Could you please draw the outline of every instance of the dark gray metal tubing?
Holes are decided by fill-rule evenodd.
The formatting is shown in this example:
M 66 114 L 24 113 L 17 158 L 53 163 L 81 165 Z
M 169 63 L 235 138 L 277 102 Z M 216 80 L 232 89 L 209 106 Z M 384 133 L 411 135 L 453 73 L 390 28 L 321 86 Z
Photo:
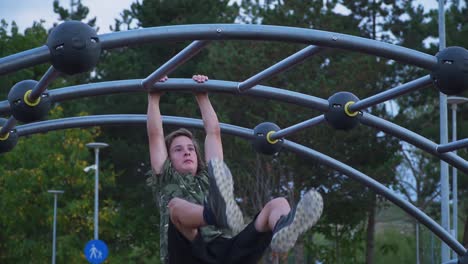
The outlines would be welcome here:
M 2 75 L 19 70 L 25 68 L 44 63 L 48 61 L 50 56 L 48 47 L 44 45 L 40 47 L 35 48 L 11 55 L 6 57 L 0 58 L 0 75 Z
M 438 145 L 436 149 L 438 153 L 444 153 L 456 150 L 463 148 L 468 147 L 468 138 L 464 138 L 466 139 L 463 139 L 452 142 L 445 144 Z
M 316 160 L 342 173 L 366 186 L 370 189 L 386 198 L 401 208 L 413 217 L 419 221 L 456 251 L 458 255 L 462 255 L 466 252 L 465 248 L 446 231 L 432 219 L 419 209 L 410 203 L 400 198 L 389 189 L 380 183 L 370 177 L 351 167 L 326 155 L 291 141 L 284 140 L 284 148 L 303 157 Z M 55 130 L 62 129 L 106 125 L 145 125 L 147 119 L 146 115 L 106 115 L 104 116 L 86 116 L 44 121 L 22 125 L 17 127 L 17 135 L 23 136 Z M 175 125 L 203 129 L 203 121 L 198 119 L 169 116 L 163 116 L 163 123 L 166 125 Z M 222 132 L 248 139 L 253 138 L 253 131 L 249 129 L 227 124 L 221 124 Z
M 328 110 L 328 101 L 320 98 L 291 91 L 265 86 L 258 85 L 254 88 L 240 94 L 237 88 L 237 82 L 233 82 L 212 80 L 202 84 L 196 83 L 191 79 L 170 78 L 169 80 L 163 83 L 157 83 L 151 88 L 167 92 L 178 92 L 185 91 L 190 92 L 196 90 L 211 92 L 236 94 L 252 96 L 281 101 L 315 109 L 323 112 Z M 79 98 L 102 95 L 133 92 L 144 92 L 145 90 L 141 85 L 141 79 L 128 80 L 83 84 L 64 88 L 49 90 L 49 95 L 53 102 L 59 102 Z M 7 101 L 0 102 L 0 114 L 8 114 L 10 107 Z
M 194 41 L 180 52 L 164 64 L 142 81 L 142 85 L 145 89 L 149 89 L 151 87 L 160 79 L 165 76 L 169 74 L 178 67 L 197 54 L 210 42 L 208 41 Z
M 287 128 L 282 129 L 276 132 L 271 134 L 270 138 L 271 140 L 275 140 L 279 139 L 303 129 L 323 123 L 325 120 L 324 114 L 319 116 L 302 122 L 294 125 Z
M 1 101 L 0 104 L 0 113 L 9 113 L 10 105 L 9 107 L 9 103 L 6 99 L 5 101 Z
M 301 156 L 311 158 L 336 170 L 359 182 L 375 192 L 381 195 L 398 206 L 424 225 L 448 245 L 459 255 L 463 255 L 467 250 L 461 244 L 436 222 L 419 209 L 410 203 L 400 198 L 389 189 L 377 181 L 355 169 L 328 156 L 316 151 L 291 141 L 284 141 L 284 147 L 293 152 Z
M 409 82 L 393 88 L 380 93 L 369 97 L 359 101 L 349 106 L 349 112 L 355 112 L 366 108 L 386 101 L 395 98 L 399 96 L 416 90 L 424 87 L 432 83 L 432 78 L 428 75 Z
M 103 49 L 109 49 L 145 43 L 168 41 L 205 40 L 262 40 L 291 42 L 350 50 L 387 58 L 424 68 L 430 70 L 436 65 L 437 61 L 435 56 L 391 44 L 369 39 L 338 33 L 309 29 L 279 26 L 234 24 L 199 24 L 197 25 L 181 25 L 147 28 L 103 34 L 99 36 Z M 12 71 L 46 62 L 50 57 L 48 47 L 44 46 L 39 48 L 26 51 L 0 59 L 0 75 Z M 22 60 L 16 61 L 17 57 Z
M 439 153 L 437 150 L 438 145 L 426 138 L 405 128 L 399 126 L 383 119 L 374 116 L 368 113 L 364 112 L 361 118 L 361 123 L 393 135 L 433 155 L 438 157 L 462 171 L 466 174 L 468 174 L 468 162 L 462 158 L 453 153 Z
M 240 83 L 239 83 L 238 87 L 239 91 L 244 91 L 253 87 L 263 81 L 279 73 L 287 70 L 296 65 L 301 63 L 308 58 L 324 50 L 323 48 L 315 46 L 309 46 L 277 63 L 257 74 Z
M 17 122 L 17 120 L 12 116 L 10 116 L 10 117 L 5 124 L 1 128 L 0 132 L 0 136 L 4 136 L 5 135 L 14 128 Z
M 31 93 L 29 94 L 28 98 L 30 101 L 34 101 L 39 98 L 44 91 L 45 91 L 48 86 L 54 79 L 60 75 L 60 72 L 56 70 L 53 66 L 50 66 L 46 73 L 44 74 L 40 80 L 33 89 Z
M 328 111 L 328 101 L 323 99 L 295 92 L 269 87 L 259 85 L 243 93 L 239 93 L 236 82 L 231 82 L 211 80 L 202 84 L 198 84 L 190 79 L 169 79 L 167 82 L 154 84 L 158 90 L 169 92 L 192 91 L 196 89 L 203 91 L 227 93 L 254 96 L 286 102 L 315 109 L 324 112 Z M 383 130 L 420 148 L 438 157 L 464 172 L 468 173 L 468 162 L 453 153 L 438 153 L 436 150 L 437 145 L 431 141 L 409 130 L 400 127 L 392 123 L 373 116 L 369 114 L 365 114 L 361 119 L 361 123 Z M 141 85 L 141 80 L 126 80 L 73 86 L 65 88 L 51 90 L 49 93 L 53 102 L 57 102 L 70 99 L 82 97 L 113 93 L 144 91 Z M 4 109 L 0 109 L 0 113 L 8 113 L 9 105 Z
M 255 96 L 291 103 L 302 106 L 312 108 L 324 112 L 328 111 L 328 101 L 323 99 L 295 92 L 269 87 L 259 85 L 243 93 L 239 93 L 236 82 L 231 82 L 211 80 L 202 84 L 198 84 L 189 79 L 171 79 L 164 83 L 157 83 L 154 87 L 161 91 L 171 92 L 182 91 L 192 91 L 196 89 L 204 91 L 227 93 Z M 398 126 L 392 123 L 373 116 L 369 114 L 365 114 L 361 119 L 362 123 L 371 126 L 389 133 L 416 146 L 445 161 L 464 172 L 468 173 L 468 162 L 453 153 L 438 153 L 436 150 L 437 145 L 431 141 L 411 131 Z M 141 80 L 128 80 L 124 81 L 107 82 L 92 84 L 88 84 L 52 90 L 49 93 L 53 102 L 57 102 L 70 99 L 87 96 L 93 96 L 103 94 L 142 91 Z M 0 112 L 7 113 L 9 109 L 9 105 L 4 109 L 0 109 Z
M 158 41 L 203 40 L 201 39 L 212 40 L 222 39 L 225 40 L 262 40 L 292 42 L 356 51 L 404 62 L 413 65 L 428 69 L 432 69 L 437 63 L 435 56 L 387 43 L 355 36 L 331 32 L 310 29 L 280 26 L 244 24 L 196 24 L 194 25 L 188 25 L 168 26 L 143 29 L 117 32 L 100 35 L 100 38 L 103 48 L 114 48 L 121 47 L 122 43 L 129 45 Z

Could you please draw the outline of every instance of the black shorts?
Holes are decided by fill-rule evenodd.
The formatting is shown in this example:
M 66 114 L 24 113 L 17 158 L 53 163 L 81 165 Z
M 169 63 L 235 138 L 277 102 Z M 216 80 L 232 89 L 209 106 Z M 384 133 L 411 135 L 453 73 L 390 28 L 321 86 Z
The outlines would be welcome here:
M 176 228 L 169 220 L 168 235 L 168 255 L 170 264 L 216 264 L 220 263 L 225 264 L 254 264 L 259 261 L 270 244 L 272 236 L 272 232 L 259 232 L 254 228 L 254 220 L 238 234 L 230 239 L 219 237 L 209 242 L 205 242 L 199 233 L 193 241 L 187 240 Z

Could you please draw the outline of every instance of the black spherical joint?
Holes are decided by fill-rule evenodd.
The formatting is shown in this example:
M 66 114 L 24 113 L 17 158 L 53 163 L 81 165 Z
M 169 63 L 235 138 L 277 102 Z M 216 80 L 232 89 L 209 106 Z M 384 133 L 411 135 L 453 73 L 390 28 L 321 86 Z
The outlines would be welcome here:
M 50 52 L 52 65 L 59 71 L 68 74 L 74 74 L 88 71 L 95 67 L 98 62 L 101 51 L 101 44 L 96 32 L 93 28 L 86 24 L 78 21 L 66 21 L 55 27 L 49 35 L 47 41 L 47 45 Z
M 462 47 L 453 46 L 440 51 L 436 55 L 438 61 L 436 67 L 432 70 L 431 76 L 437 88 L 443 93 L 449 95 L 456 95 L 468 90 L 468 50 Z
M 24 80 L 19 82 L 12 87 L 8 95 L 8 100 L 10 105 L 10 109 L 13 116 L 18 120 L 26 123 L 40 120 L 44 119 L 47 115 L 51 107 L 51 101 L 47 89 L 42 93 L 40 97 L 35 100 L 29 100 L 28 96 L 31 92 L 38 82 L 34 80 Z
M 283 140 L 281 139 L 274 140 L 270 139 L 271 134 L 281 129 L 275 124 L 270 122 L 264 122 L 257 125 L 254 129 L 254 138 L 252 142 L 254 149 L 258 152 L 267 155 L 272 155 L 278 153 L 281 148 L 283 144 Z
M 13 130 L 3 135 L 0 135 L 0 153 L 4 153 L 8 152 L 13 149 L 16 145 L 18 140 L 18 138 L 17 134 L 15 130 Z M 8 120 L 3 118 L 0 118 L 0 130 L 6 124 Z
M 327 121 L 333 128 L 341 130 L 349 130 L 353 128 L 359 124 L 359 120 L 361 116 L 361 113 L 357 111 L 353 112 L 349 110 L 349 106 L 359 101 L 359 98 L 353 94 L 349 92 L 338 92 L 331 96 L 328 100 L 329 104 L 328 111 L 324 115 Z

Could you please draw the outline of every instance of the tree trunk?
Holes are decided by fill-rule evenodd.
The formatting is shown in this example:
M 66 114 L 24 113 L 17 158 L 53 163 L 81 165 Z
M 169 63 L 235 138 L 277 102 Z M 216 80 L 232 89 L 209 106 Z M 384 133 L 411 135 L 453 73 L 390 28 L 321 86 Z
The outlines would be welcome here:
M 305 264 L 306 262 L 304 252 L 304 244 L 302 240 L 298 241 L 297 241 L 295 246 L 294 248 L 294 252 L 295 264 Z
M 366 264 L 373 264 L 374 262 L 374 255 L 375 241 L 374 237 L 375 233 L 375 228 L 376 206 L 376 198 L 375 194 L 373 194 L 372 201 L 372 205 L 369 211 L 367 226 L 367 234 L 366 255 Z
M 466 218 L 465 219 L 464 228 L 463 239 L 462 243 L 465 248 L 468 248 L 468 217 Z

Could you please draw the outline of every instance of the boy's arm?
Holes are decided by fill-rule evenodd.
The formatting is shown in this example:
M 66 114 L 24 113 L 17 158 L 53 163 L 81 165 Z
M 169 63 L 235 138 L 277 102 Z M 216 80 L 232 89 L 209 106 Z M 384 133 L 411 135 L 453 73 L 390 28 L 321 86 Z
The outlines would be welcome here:
M 165 144 L 164 136 L 161 113 L 160 112 L 159 104 L 161 93 L 149 93 L 148 96 L 147 123 L 147 130 L 149 145 L 151 165 L 155 173 L 158 174 L 162 173 L 162 170 L 164 163 L 168 156 L 167 150 Z
M 214 110 L 208 97 L 208 94 L 203 92 L 204 93 L 196 93 L 196 99 L 199 106 L 203 121 L 206 134 L 205 143 L 204 145 L 205 149 L 205 159 L 207 163 L 212 159 L 216 158 L 222 160 L 223 160 L 223 153 L 221 135 L 221 131 L 218 119 L 215 111 Z M 201 83 L 208 81 L 208 77 L 201 75 L 194 75 L 193 79 L 198 82 Z

